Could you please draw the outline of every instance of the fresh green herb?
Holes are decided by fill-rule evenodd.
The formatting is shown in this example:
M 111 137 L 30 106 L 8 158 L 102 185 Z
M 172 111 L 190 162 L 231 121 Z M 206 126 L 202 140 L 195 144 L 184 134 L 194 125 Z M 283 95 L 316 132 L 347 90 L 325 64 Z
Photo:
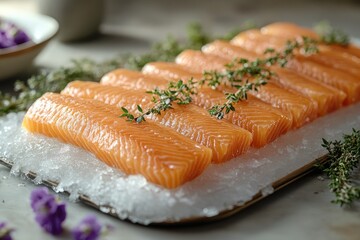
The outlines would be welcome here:
M 323 22 L 318 23 L 314 28 L 317 33 L 321 36 L 321 41 L 327 44 L 335 44 L 339 45 L 346 46 L 348 45 L 350 41 L 350 37 L 345 33 L 342 30 L 334 28 L 327 22 L 325 21 L 321 21 Z
M 234 103 L 247 99 L 247 93 L 250 91 L 258 91 L 259 86 L 265 85 L 274 73 L 269 70 L 264 63 L 266 61 L 258 59 L 254 61 L 250 61 L 246 59 L 241 59 L 239 60 L 235 60 L 231 63 L 226 65 L 226 69 L 224 73 L 213 72 L 213 73 L 209 79 L 209 73 L 206 73 L 208 81 L 210 86 L 218 85 L 227 81 L 231 84 L 231 86 L 237 89 L 235 93 L 226 93 L 226 102 L 221 105 L 216 105 L 209 109 L 210 116 L 214 116 L 218 119 L 221 119 L 227 114 L 231 111 L 235 111 Z M 250 82 L 249 80 L 253 80 Z
M 15 87 L 16 97 L 0 92 L 0 116 L 4 115 L 10 112 L 17 112 L 26 110 L 39 97 L 46 92 L 59 92 L 71 81 L 76 80 L 99 81 L 102 76 L 106 73 L 117 68 L 123 67 L 133 69 L 140 69 L 146 64 L 153 61 L 172 61 L 179 53 L 185 49 L 198 49 L 204 44 L 213 39 L 207 35 L 198 24 L 191 24 L 188 29 L 188 40 L 181 42 L 169 36 L 164 42 L 156 43 L 150 52 L 137 57 L 130 54 L 118 57 L 112 60 L 103 62 L 97 62 L 87 59 L 82 59 L 73 61 L 70 66 L 57 69 L 50 71 L 44 71 L 32 77 L 25 82 L 16 82 Z
M 306 54 L 312 54 L 317 52 L 317 42 L 304 36 L 301 42 L 295 40 L 288 41 L 283 51 L 277 52 L 273 49 L 268 49 L 264 52 L 270 56 L 263 59 L 258 59 L 251 61 L 244 59 L 235 60 L 230 63 L 225 65 L 225 72 L 213 71 L 205 71 L 201 80 L 197 83 L 191 79 L 185 84 L 183 80 L 179 80 L 178 84 L 171 83 L 167 89 L 162 91 L 157 89 L 147 92 L 158 97 L 153 99 L 156 105 L 145 112 L 139 111 L 140 114 L 136 117 L 128 112 L 128 110 L 123 108 L 123 113 L 120 117 L 125 117 L 130 121 L 135 121 L 139 123 L 145 120 L 144 116 L 151 114 L 161 114 L 161 112 L 171 108 L 173 102 L 180 104 L 186 104 L 190 103 L 194 94 L 197 94 L 196 88 L 202 85 L 206 85 L 214 89 L 218 88 L 221 85 L 229 85 L 237 89 L 235 93 L 226 93 L 226 102 L 221 105 L 216 105 L 209 109 L 210 115 L 220 119 L 224 118 L 225 114 L 235 110 L 234 104 L 240 101 L 247 99 L 247 93 L 250 91 L 258 91 L 259 87 L 266 84 L 274 74 L 273 72 L 268 69 L 269 66 L 277 64 L 284 67 L 289 59 L 293 56 L 296 50 L 302 51 Z M 185 97 L 186 101 L 178 97 Z
M 48 72 L 44 71 L 37 75 L 31 77 L 25 82 L 18 81 L 15 83 L 14 90 L 19 93 L 17 97 L 6 94 L 0 92 L 0 116 L 1 116 L 10 112 L 16 112 L 23 111 L 29 108 L 32 103 L 46 92 L 59 92 L 70 82 L 79 79 L 89 81 L 95 81 L 99 80 L 101 76 L 107 72 L 116 68 L 121 63 L 114 60 L 101 63 L 97 63 L 89 60 L 84 59 L 79 61 L 73 61 L 71 66 L 62 68 Z
M 264 52 L 269 56 L 263 59 L 258 59 L 251 61 L 244 59 L 236 60 L 229 64 L 225 65 L 226 68 L 223 74 L 215 71 L 205 73 L 204 76 L 210 87 L 215 87 L 227 81 L 238 90 L 234 93 L 226 93 L 226 102 L 221 105 L 214 105 L 209 111 L 210 115 L 214 116 L 219 119 L 221 119 L 231 111 L 235 111 L 234 103 L 247 99 L 247 93 L 250 91 L 258 91 L 259 87 L 267 84 L 267 83 L 275 73 L 269 70 L 268 67 L 277 64 L 284 68 L 288 61 L 293 55 L 296 50 L 302 51 L 306 54 L 312 54 L 318 51 L 316 41 L 304 36 L 301 42 L 295 40 L 287 42 L 286 46 L 283 51 L 278 52 L 273 49 L 268 49 Z
M 331 190 L 335 195 L 335 199 L 331 202 L 342 205 L 346 205 L 351 203 L 356 200 L 360 200 L 360 184 L 356 185 L 351 179 L 354 170 L 359 168 L 360 158 L 360 130 L 353 129 L 352 133 L 348 135 L 344 135 L 342 141 L 328 141 L 324 139 L 322 146 L 328 150 L 328 155 L 329 161 L 319 167 L 329 176 L 331 182 L 330 182 L 329 186 Z
M 193 23 L 188 26 L 187 31 L 187 40 L 183 41 L 177 40 L 169 35 L 165 41 L 154 44 L 150 52 L 139 56 L 129 56 L 126 62 L 125 67 L 130 69 L 139 70 L 149 62 L 159 61 L 163 61 L 167 62 L 174 61 L 175 57 L 179 54 L 186 49 L 199 49 L 205 44 L 213 40 L 213 38 L 203 31 L 203 28 L 198 23 Z
M 158 114 L 160 115 L 162 111 L 165 111 L 173 108 L 173 104 L 175 103 L 179 105 L 183 105 L 191 103 L 192 99 L 191 96 L 196 94 L 196 90 L 197 82 L 193 81 L 191 78 L 186 84 L 181 79 L 177 82 L 170 82 L 167 89 L 161 90 L 157 88 L 152 91 L 148 91 L 147 93 L 154 95 L 153 100 L 152 100 L 155 104 L 154 106 L 146 111 L 143 110 L 140 105 L 137 105 L 137 109 L 140 115 L 135 116 L 129 112 L 126 108 L 122 107 L 123 114 L 119 117 L 126 117 L 128 121 L 134 121 L 138 123 L 145 121 L 145 117 L 151 114 Z

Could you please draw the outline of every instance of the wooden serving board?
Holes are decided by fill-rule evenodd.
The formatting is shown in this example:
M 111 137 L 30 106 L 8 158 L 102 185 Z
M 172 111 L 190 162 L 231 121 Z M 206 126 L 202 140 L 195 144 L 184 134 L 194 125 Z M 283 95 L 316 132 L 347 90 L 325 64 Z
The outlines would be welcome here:
M 223 164 L 212 165 L 199 177 L 175 190 L 168 190 L 149 183 L 142 176 L 127 176 L 107 166 L 88 153 L 82 150 L 46 137 L 31 135 L 21 130 L 21 116 L 13 115 L 4 120 L 0 118 L 0 155 L 7 152 L 7 156 L 0 158 L 0 163 L 15 172 L 26 174 L 30 180 L 47 185 L 59 192 L 67 192 L 75 196 L 82 202 L 117 218 L 147 225 L 149 224 L 174 225 L 216 221 L 233 215 L 302 177 L 314 169 L 314 165 L 326 161 L 326 150 L 321 147 L 322 137 L 329 140 L 340 139 L 343 134 L 352 132 L 352 128 L 360 128 L 360 103 L 341 109 L 324 117 L 319 118 L 299 129 L 291 131 L 261 149 L 251 149 L 248 153 Z M 69 177 L 75 178 L 76 183 L 70 182 Z M 14 124 L 16 129 L 11 130 L 9 125 Z M 1 137 L 9 141 L 5 144 Z M 34 158 L 34 151 L 38 152 Z
M 265 198 L 270 195 L 263 196 L 259 191 L 253 198 L 242 205 L 236 206 L 235 205 L 233 209 L 220 212 L 219 214 L 211 217 L 200 217 L 186 218 L 176 222 L 172 221 L 165 221 L 161 223 L 156 223 L 152 225 L 185 225 L 195 223 L 203 223 L 217 221 L 227 218 L 233 215 Z M 278 180 L 272 184 L 275 192 L 283 188 L 301 178 L 316 169 L 316 165 L 325 163 L 328 160 L 326 155 L 307 164 L 286 176 Z M 101 207 L 111 208 L 111 206 L 101 206 L 93 202 L 88 196 L 84 195 L 79 195 L 79 201 L 100 211 Z M 57 187 L 58 183 L 56 181 L 48 180 L 44 180 L 42 184 L 52 189 Z M 10 170 L 13 165 L 9 160 L 4 159 L 0 157 L 0 164 L 6 167 Z M 30 172 L 25 174 L 28 179 L 34 181 L 32 180 L 36 179 L 37 174 L 33 172 Z M 105 214 L 111 215 L 116 218 L 118 218 L 117 214 L 110 210 L 110 212 Z

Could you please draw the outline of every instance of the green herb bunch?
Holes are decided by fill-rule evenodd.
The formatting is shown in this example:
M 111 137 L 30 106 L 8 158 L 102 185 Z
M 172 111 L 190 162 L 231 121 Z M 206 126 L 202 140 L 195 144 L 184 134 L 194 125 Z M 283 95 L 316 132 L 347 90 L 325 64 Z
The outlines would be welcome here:
M 47 92 L 60 92 L 69 82 L 80 79 L 87 81 L 97 81 L 104 74 L 109 71 L 114 69 L 119 63 L 115 61 L 104 62 L 100 64 L 90 60 L 85 59 L 77 61 L 73 61 L 70 67 L 65 67 L 50 71 L 43 71 L 39 74 L 31 77 L 25 82 L 18 81 L 15 83 L 14 90 L 19 94 L 16 97 L 9 94 L 0 93 L 0 116 L 1 116 L 10 112 L 17 112 L 27 110 L 35 100 Z
M 330 179 L 330 183 L 329 186 L 331 190 L 335 195 L 335 200 L 332 202 L 342 205 L 351 203 L 356 200 L 360 200 L 360 186 L 351 181 L 352 174 L 353 174 L 355 169 L 359 168 L 360 158 L 360 130 L 353 129 L 353 133 L 343 136 L 343 141 L 328 141 L 324 139 L 322 146 L 327 149 L 328 153 L 328 157 L 329 161 L 319 167 L 327 174 Z

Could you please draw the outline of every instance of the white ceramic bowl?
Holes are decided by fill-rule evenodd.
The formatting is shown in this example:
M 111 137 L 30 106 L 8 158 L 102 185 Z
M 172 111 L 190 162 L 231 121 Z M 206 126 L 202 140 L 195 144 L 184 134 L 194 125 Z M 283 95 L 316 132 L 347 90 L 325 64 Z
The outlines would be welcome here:
M 26 32 L 31 39 L 31 42 L 26 43 L 13 47 L 5 49 L 0 49 L 0 80 L 4 80 L 21 72 L 30 66 L 33 60 L 53 37 L 55 36 L 59 28 L 59 26 L 56 20 L 48 16 L 31 13 L 15 12 L 0 12 L 0 18 L 9 21 L 13 23 Z

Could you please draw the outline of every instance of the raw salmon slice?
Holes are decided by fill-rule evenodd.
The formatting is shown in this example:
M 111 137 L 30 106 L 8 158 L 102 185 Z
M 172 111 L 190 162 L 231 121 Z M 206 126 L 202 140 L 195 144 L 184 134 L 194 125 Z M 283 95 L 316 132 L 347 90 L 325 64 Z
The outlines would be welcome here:
M 267 105 L 254 98 L 249 98 L 249 101 L 242 101 L 234 104 L 235 110 L 225 115 L 225 118 L 232 122 L 232 123 L 241 127 L 249 131 L 253 134 L 253 139 L 252 146 L 257 147 L 261 147 L 274 140 L 281 135 L 286 132 L 291 128 L 292 120 L 287 115 L 278 113 L 278 112 L 268 108 Z M 209 88 L 202 88 L 194 98 L 193 103 L 206 109 L 209 109 L 215 105 L 220 105 L 224 103 L 224 94 L 218 91 L 215 91 Z
M 258 92 L 254 91 L 251 94 L 268 103 L 275 107 L 290 113 L 293 119 L 293 127 L 297 128 L 303 125 L 307 122 L 315 119 L 317 115 L 317 111 L 316 107 L 311 100 L 296 93 L 292 93 L 278 86 L 277 84 L 269 82 L 269 83 L 259 88 Z M 176 60 L 179 63 L 192 69 L 196 69 L 200 72 L 208 71 L 211 70 L 224 71 L 225 69 L 224 65 L 230 61 L 214 55 L 205 54 L 199 51 L 185 51 L 178 56 Z M 224 91 L 229 92 L 234 92 L 237 90 L 233 88 L 224 88 Z
M 334 88 L 316 81 L 305 76 L 302 76 L 290 70 L 274 66 L 269 68 L 278 75 L 270 80 L 280 83 L 282 87 L 290 91 L 293 91 L 307 97 L 313 101 L 317 107 L 318 115 L 322 116 L 328 113 L 341 107 L 346 97 L 345 93 Z M 230 61 L 235 58 L 245 58 L 253 61 L 261 56 L 251 52 L 250 52 L 240 47 L 236 46 L 224 41 L 215 41 L 204 46 L 202 51 L 208 54 L 216 55 L 223 58 L 227 59 Z
M 318 63 L 353 74 L 357 78 L 360 74 L 360 58 L 352 55 L 344 51 L 338 51 L 334 48 L 330 46 L 323 45 L 319 45 L 318 48 L 320 52 L 306 57 L 306 58 Z M 281 49 L 285 44 L 288 39 L 301 39 L 301 37 L 296 33 L 292 35 L 293 32 L 297 32 L 295 26 L 288 24 L 279 24 L 281 25 L 274 24 L 267 27 L 262 28 L 261 33 L 266 36 L 270 38 L 277 38 L 282 39 L 283 43 L 276 49 Z M 311 36 L 318 40 L 320 38 L 316 36 L 315 38 L 316 33 L 311 34 L 310 31 L 302 30 L 306 36 Z
M 292 120 L 288 116 L 280 114 L 275 111 L 268 110 L 271 106 L 260 101 L 252 100 L 254 101 L 243 101 L 235 104 L 236 111 L 225 115 L 225 118 L 234 124 L 239 126 L 249 131 L 253 134 L 253 139 L 252 146 L 257 147 L 263 146 L 272 141 L 284 133 L 288 131 L 291 126 Z M 224 104 L 224 97 L 223 93 L 207 88 L 200 88 L 197 95 L 194 95 L 193 100 L 194 104 L 203 108 L 208 109 L 217 104 Z M 138 80 L 133 74 L 126 75 L 126 73 L 117 71 L 116 74 L 121 81 L 119 81 L 119 87 L 124 85 L 124 79 L 130 82 L 128 85 Z M 137 89 L 148 90 L 153 86 L 153 82 L 142 81 L 142 85 L 137 85 Z M 166 82 L 165 84 L 157 86 L 160 88 L 167 88 L 167 79 L 158 77 Z M 152 80 L 155 77 L 147 78 L 144 74 L 143 79 Z M 101 83 L 107 84 L 106 80 Z M 111 83 L 115 86 L 115 81 Z
M 202 74 L 199 73 L 202 69 L 197 68 L 199 72 L 197 73 L 190 72 L 191 70 L 185 66 L 180 65 L 175 63 L 167 62 L 168 63 L 160 62 L 152 62 L 145 65 L 143 71 L 144 73 L 153 77 L 159 76 L 165 79 L 169 79 L 174 81 L 180 79 L 187 81 L 183 79 L 193 79 L 198 82 L 202 79 Z M 252 104 L 256 104 L 257 106 L 269 111 L 273 112 L 279 115 L 284 115 L 290 121 L 292 121 L 292 116 L 288 111 L 284 111 L 277 108 L 274 108 L 270 105 L 262 101 L 250 94 L 249 93 L 248 99 L 251 100 Z M 235 90 L 225 86 L 222 86 L 218 88 L 226 92 L 232 92 Z M 196 70 L 196 65 L 195 68 Z
M 328 85 L 323 84 L 303 75 L 300 75 L 288 69 L 283 68 L 279 67 L 271 67 L 277 75 L 277 77 L 272 78 L 277 82 L 283 86 L 284 88 L 292 90 L 302 94 L 305 96 L 309 97 L 312 101 L 316 103 L 318 111 L 318 115 L 322 116 L 326 114 L 342 107 L 344 102 L 346 98 L 346 94 L 342 91 Z
M 192 104 L 184 105 L 178 105 L 174 104 L 173 108 L 159 115 L 154 114 L 150 115 L 150 119 L 162 125 L 170 128 L 202 145 L 209 147 L 213 152 L 212 163 L 221 163 L 231 159 L 245 152 L 249 149 L 252 139 L 252 134 L 248 131 L 232 124 L 226 121 L 217 120 L 209 116 L 207 111 Z M 62 94 L 88 99 L 94 99 L 118 107 L 126 107 L 129 111 L 133 113 L 137 112 L 137 105 L 141 105 L 144 111 L 153 107 L 152 95 L 144 93 L 144 90 L 128 89 L 119 87 L 107 86 L 92 82 L 75 81 L 70 83 L 62 92 Z
M 169 79 L 172 81 L 182 80 L 186 82 L 190 79 L 195 79 L 199 80 L 202 78 L 202 74 L 200 73 L 189 71 L 190 70 L 186 67 L 181 66 L 183 65 L 176 64 L 172 62 L 153 62 L 146 64 L 142 69 L 142 73 L 147 75 L 148 76 L 152 76 L 157 77 L 161 76 L 162 78 Z
M 151 78 L 151 76 L 146 76 L 142 74 L 139 72 L 126 69 L 116 69 L 104 75 L 101 80 L 101 83 L 107 85 L 120 86 L 127 87 L 135 89 L 141 89 L 145 82 L 148 87 L 146 90 L 152 90 L 159 86 L 163 85 L 167 87 L 168 83 L 169 82 L 163 79 L 155 78 Z M 133 80 L 134 81 L 129 81 L 129 79 Z
M 306 36 L 312 38 L 312 39 L 321 40 L 319 35 L 314 31 L 308 28 L 305 28 L 295 24 L 291 23 L 282 22 L 278 22 L 276 23 L 270 24 L 260 29 L 262 34 L 280 36 L 290 39 L 296 37 L 296 38 L 301 40 L 302 36 Z M 359 47 L 355 45 L 350 43 L 348 46 L 330 45 L 328 46 L 332 49 L 336 51 L 353 55 L 359 58 L 360 58 L 360 49 Z
M 227 62 L 231 62 L 232 60 L 237 59 L 243 58 L 248 60 L 253 61 L 263 56 L 250 51 L 248 51 L 243 48 L 233 45 L 228 42 L 220 40 L 215 41 L 207 44 L 203 46 L 201 50 L 205 53 L 208 54 L 215 55 L 222 58 L 227 59 Z
M 315 32 L 310 29 L 303 27 L 301 27 L 295 24 L 287 22 L 278 22 L 270 24 L 269 24 L 261 28 L 261 33 L 267 35 L 271 35 L 280 36 L 289 39 L 296 37 L 297 40 L 301 41 L 303 36 L 305 36 L 319 41 L 320 39 L 319 35 Z
M 202 73 L 194 72 L 191 71 L 185 66 L 180 65 L 173 62 L 152 62 L 145 65 L 142 70 L 142 73 L 148 76 L 150 76 L 165 79 L 168 81 L 176 81 L 180 79 L 186 82 L 191 79 L 196 82 L 199 82 L 202 78 Z
M 349 104 L 358 101 L 360 98 L 360 81 L 352 75 L 342 71 L 311 61 L 305 57 L 300 55 L 297 55 L 289 61 L 286 67 L 292 69 L 298 73 L 306 75 L 319 81 L 332 86 L 346 93 L 347 97 L 344 104 Z M 277 49 L 284 45 L 283 39 L 268 36 L 262 34 L 257 30 L 250 30 L 252 31 L 247 31 L 236 36 L 231 42 L 233 44 L 241 47 L 249 51 L 252 51 L 261 54 L 268 48 L 272 48 Z
M 201 174 L 211 161 L 212 155 L 211 149 L 197 144 L 191 140 L 177 133 L 149 122 L 141 124 L 131 123 L 119 118 L 120 110 L 116 107 L 110 106 L 94 100 L 86 100 L 58 94 L 48 93 L 37 100 L 29 109 L 24 118 L 23 125 L 29 132 L 38 133 L 51 137 L 57 138 L 63 141 L 86 149 L 108 165 L 119 169 L 128 174 L 141 174 L 149 181 L 167 188 L 175 188 L 179 186 Z
M 360 100 L 360 81 L 355 77 L 349 74 L 309 61 L 299 56 L 288 62 L 287 67 L 288 68 L 298 73 L 311 77 L 311 78 L 331 86 L 342 91 L 346 94 L 346 98 L 343 104 L 347 105 L 356 102 Z

